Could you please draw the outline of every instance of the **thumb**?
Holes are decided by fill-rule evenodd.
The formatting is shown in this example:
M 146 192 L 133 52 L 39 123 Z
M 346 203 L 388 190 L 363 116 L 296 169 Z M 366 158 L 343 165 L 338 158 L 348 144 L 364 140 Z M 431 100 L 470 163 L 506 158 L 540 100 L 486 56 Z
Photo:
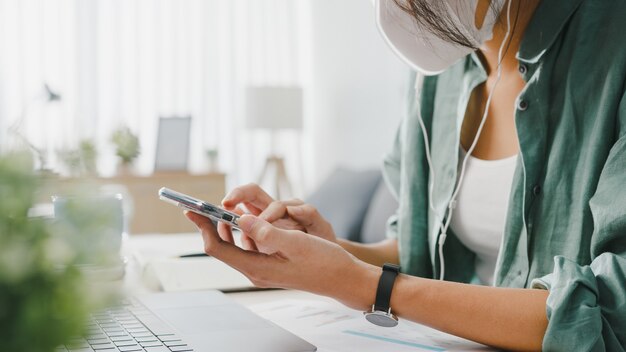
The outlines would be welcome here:
M 302 204 L 304 205 L 292 206 L 287 206 L 287 214 L 294 219 L 310 233 L 320 233 L 333 232 L 332 227 L 321 215 L 317 209 L 309 204 Z
M 285 241 L 286 236 L 288 236 L 287 231 L 277 228 L 268 222 L 256 216 L 247 214 L 240 217 L 238 221 L 239 227 L 243 232 L 257 243 L 264 246 L 282 250 L 285 248 L 280 248 L 288 241 Z

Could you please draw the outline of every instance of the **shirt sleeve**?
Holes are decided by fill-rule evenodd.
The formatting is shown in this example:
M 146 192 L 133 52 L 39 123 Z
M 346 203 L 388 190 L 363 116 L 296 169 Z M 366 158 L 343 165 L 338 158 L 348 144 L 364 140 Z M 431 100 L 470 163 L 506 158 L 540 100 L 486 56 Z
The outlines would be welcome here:
M 593 260 L 589 265 L 584 266 L 560 256 L 554 258 L 554 272 L 532 282 L 533 288 L 542 288 L 550 290 L 547 302 L 547 315 L 549 322 L 543 343 L 543 349 L 551 351 L 624 351 L 626 347 L 626 136 L 621 136 L 611 150 L 602 172 L 596 191 L 589 203 L 594 223 L 594 232 L 591 239 L 590 248 Z

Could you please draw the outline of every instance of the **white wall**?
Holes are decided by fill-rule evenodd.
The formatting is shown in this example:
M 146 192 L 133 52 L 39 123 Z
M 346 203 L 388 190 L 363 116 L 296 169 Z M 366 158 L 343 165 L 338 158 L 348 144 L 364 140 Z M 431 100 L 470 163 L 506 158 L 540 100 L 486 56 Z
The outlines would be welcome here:
M 304 179 L 307 191 L 314 189 L 336 166 L 343 165 L 356 168 L 380 167 L 384 155 L 390 148 L 398 125 L 404 113 L 404 99 L 409 70 L 388 48 L 379 34 L 374 21 L 374 8 L 369 0 L 309 0 L 311 8 L 311 41 L 309 63 L 311 77 L 307 78 L 308 85 L 305 131 L 305 150 Z

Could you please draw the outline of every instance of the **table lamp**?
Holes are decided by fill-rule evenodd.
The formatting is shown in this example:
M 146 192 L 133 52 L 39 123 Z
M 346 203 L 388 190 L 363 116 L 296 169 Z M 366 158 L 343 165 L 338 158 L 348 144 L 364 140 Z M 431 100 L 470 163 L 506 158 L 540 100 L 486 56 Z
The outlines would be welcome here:
M 246 88 L 246 115 L 245 126 L 249 129 L 265 130 L 270 133 L 271 145 L 271 153 L 267 158 L 258 179 L 260 185 L 272 170 L 274 171 L 275 199 L 281 199 L 281 194 L 284 196 L 291 195 L 291 185 L 288 179 L 285 167 L 284 158 L 275 152 L 276 132 L 283 130 L 301 130 L 303 113 L 303 96 L 301 87 L 257 86 L 251 86 Z M 287 194 L 280 192 L 284 189 Z

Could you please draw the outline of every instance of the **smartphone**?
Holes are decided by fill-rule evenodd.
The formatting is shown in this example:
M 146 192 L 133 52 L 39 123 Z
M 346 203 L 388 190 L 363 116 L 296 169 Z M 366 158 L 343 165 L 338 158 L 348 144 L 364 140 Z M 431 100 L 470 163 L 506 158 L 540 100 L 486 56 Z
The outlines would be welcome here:
M 197 199 L 185 194 L 177 192 L 164 187 L 158 191 L 159 198 L 166 202 L 187 210 L 191 211 L 209 218 L 214 221 L 220 221 L 238 229 L 239 229 L 238 223 L 239 215 L 207 202 Z

